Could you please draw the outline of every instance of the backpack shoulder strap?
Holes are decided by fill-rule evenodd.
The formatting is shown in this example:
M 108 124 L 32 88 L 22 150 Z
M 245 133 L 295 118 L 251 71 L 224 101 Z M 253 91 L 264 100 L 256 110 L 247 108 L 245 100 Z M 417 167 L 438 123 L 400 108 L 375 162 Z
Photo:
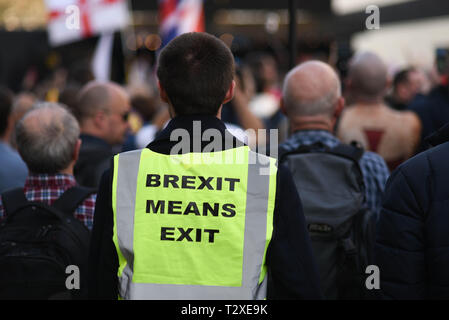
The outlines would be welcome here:
M 329 153 L 348 158 L 358 163 L 359 161 L 362 157 L 364 153 L 364 149 L 360 146 L 359 146 L 354 143 L 353 143 L 349 145 L 340 143 L 340 144 L 333 148 L 329 150 Z
M 68 189 L 53 203 L 52 207 L 60 211 L 71 215 L 76 209 L 87 197 L 96 192 L 96 190 L 91 188 L 83 187 L 79 186 L 75 186 Z
M 288 156 L 294 154 L 301 154 L 313 152 L 318 151 L 329 151 L 329 149 L 326 145 L 319 141 L 312 144 L 305 145 L 301 145 L 296 149 L 289 151 L 285 152 L 281 152 L 279 161 L 282 162 Z
M 2 196 L 2 200 L 3 206 L 7 215 L 11 214 L 20 208 L 29 203 L 29 202 L 25 196 L 25 195 L 22 188 L 18 188 L 4 192 L 1 196 Z

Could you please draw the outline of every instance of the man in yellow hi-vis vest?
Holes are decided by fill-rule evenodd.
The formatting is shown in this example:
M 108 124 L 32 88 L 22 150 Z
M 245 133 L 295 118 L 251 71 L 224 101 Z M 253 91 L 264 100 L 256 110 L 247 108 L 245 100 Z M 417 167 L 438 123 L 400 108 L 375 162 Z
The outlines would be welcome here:
M 222 105 L 232 99 L 234 90 L 234 60 L 231 52 L 221 40 L 205 33 L 188 33 L 175 38 L 160 53 L 157 72 L 161 98 L 168 103 L 172 119 L 159 136 L 144 149 L 119 154 L 114 157 L 112 168 L 103 175 L 97 200 L 89 259 L 89 294 L 91 298 L 130 299 L 263 299 L 267 298 L 314 299 L 321 298 L 318 276 L 304 220 L 301 203 L 289 171 L 284 167 L 277 168 L 276 159 L 256 153 L 229 133 L 220 118 Z

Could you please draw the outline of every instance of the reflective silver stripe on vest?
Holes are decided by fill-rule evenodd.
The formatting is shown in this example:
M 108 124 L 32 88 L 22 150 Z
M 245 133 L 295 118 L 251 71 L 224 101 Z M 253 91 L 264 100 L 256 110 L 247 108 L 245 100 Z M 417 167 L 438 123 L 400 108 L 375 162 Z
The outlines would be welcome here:
M 122 288 L 124 284 L 131 283 L 134 257 L 133 247 L 134 225 L 134 220 L 135 198 L 137 186 L 137 177 L 140 164 L 141 150 L 137 150 L 124 153 L 119 155 L 118 168 L 114 168 L 117 172 L 116 210 L 117 232 L 117 237 L 120 250 L 127 262 L 120 278 L 119 276 L 119 288 Z M 124 291 L 119 289 L 121 293 L 127 293 Z M 121 298 L 126 298 L 122 294 Z
M 116 216 L 119 247 L 123 255 L 128 262 L 119 279 L 119 292 L 121 297 L 125 299 L 155 299 L 172 300 L 181 299 L 185 300 L 202 299 L 240 299 L 245 300 L 266 298 L 267 276 L 260 285 L 259 278 L 262 266 L 266 242 L 266 228 L 270 175 L 260 175 L 261 165 L 256 159 L 259 155 L 249 150 L 248 178 L 246 206 L 242 282 L 242 287 L 209 286 L 164 284 L 132 283 L 132 260 L 127 259 L 134 259 L 133 250 L 134 213 L 137 182 L 141 150 L 120 154 L 119 159 L 117 182 L 117 209 Z

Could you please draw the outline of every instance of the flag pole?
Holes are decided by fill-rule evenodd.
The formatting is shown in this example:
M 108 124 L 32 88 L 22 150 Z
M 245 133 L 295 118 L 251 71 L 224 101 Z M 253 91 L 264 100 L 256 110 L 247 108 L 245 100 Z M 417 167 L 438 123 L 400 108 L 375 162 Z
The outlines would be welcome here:
M 290 52 L 289 59 L 289 69 L 292 69 L 296 64 L 296 60 L 297 38 L 297 34 L 296 30 L 297 24 L 297 0 L 289 0 L 289 48 Z

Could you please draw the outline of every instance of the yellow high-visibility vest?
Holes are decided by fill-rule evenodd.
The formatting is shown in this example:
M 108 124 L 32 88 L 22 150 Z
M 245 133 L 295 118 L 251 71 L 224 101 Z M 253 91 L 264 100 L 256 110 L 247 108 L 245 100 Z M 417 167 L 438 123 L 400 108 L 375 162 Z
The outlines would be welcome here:
M 179 155 L 165 155 L 145 149 L 118 154 L 114 158 L 112 193 L 112 206 L 114 213 L 114 227 L 113 237 L 119 260 L 119 297 L 125 299 L 265 299 L 267 282 L 265 261 L 267 248 L 272 236 L 277 174 L 276 160 L 253 152 L 246 146 L 217 152 L 207 153 L 190 153 Z

